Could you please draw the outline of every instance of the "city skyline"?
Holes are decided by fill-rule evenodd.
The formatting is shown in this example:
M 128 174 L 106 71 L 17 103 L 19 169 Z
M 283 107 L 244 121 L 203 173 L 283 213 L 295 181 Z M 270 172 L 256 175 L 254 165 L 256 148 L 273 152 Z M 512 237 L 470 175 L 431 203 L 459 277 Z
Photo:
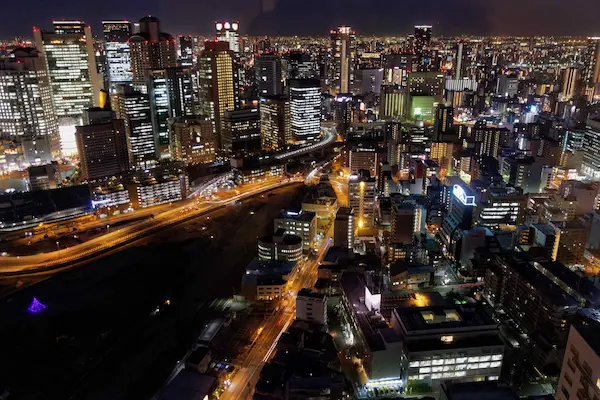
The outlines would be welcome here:
M 375 0 L 369 3 L 368 7 L 357 0 L 331 0 L 325 3 L 314 0 L 305 1 L 301 10 L 302 18 L 297 18 L 298 12 L 290 0 L 255 0 L 250 2 L 241 0 L 212 4 L 208 1 L 176 0 L 176 6 L 152 2 L 118 3 L 114 0 L 110 0 L 99 10 L 86 3 L 61 3 L 61 7 L 48 3 L 41 3 L 32 10 L 17 2 L 4 5 L 7 14 L 20 14 L 21 18 L 8 20 L 0 28 L 0 37 L 6 39 L 16 36 L 30 37 L 33 25 L 44 29 L 54 19 L 80 19 L 90 24 L 94 33 L 99 35 L 101 20 L 128 18 L 135 21 L 144 15 L 156 15 L 163 21 L 166 30 L 175 33 L 212 34 L 215 20 L 239 20 L 242 34 L 257 35 L 326 35 L 330 28 L 345 24 L 354 27 L 359 34 L 391 35 L 408 33 L 414 24 L 428 23 L 434 27 L 434 35 L 472 34 L 477 35 L 522 35 L 591 36 L 600 34 L 600 30 L 594 18 L 600 11 L 600 3 L 591 3 L 584 0 L 575 0 L 570 3 L 570 10 L 586 10 L 578 13 L 578 19 L 564 19 L 562 2 L 534 0 L 525 5 L 515 0 L 508 0 L 500 4 L 481 4 L 473 0 L 453 0 L 453 6 L 439 0 L 430 0 L 408 5 L 388 0 Z M 532 14 L 538 17 L 529 18 Z M 182 12 L 188 10 L 196 12 Z

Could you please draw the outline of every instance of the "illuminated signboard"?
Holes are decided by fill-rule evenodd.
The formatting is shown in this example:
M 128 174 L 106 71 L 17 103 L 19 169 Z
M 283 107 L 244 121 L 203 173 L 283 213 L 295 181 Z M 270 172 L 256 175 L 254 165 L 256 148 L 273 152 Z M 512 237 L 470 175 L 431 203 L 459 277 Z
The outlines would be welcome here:
M 468 196 L 463 188 L 459 185 L 454 185 L 453 192 L 454 196 L 463 204 L 469 206 L 475 206 L 475 196 Z

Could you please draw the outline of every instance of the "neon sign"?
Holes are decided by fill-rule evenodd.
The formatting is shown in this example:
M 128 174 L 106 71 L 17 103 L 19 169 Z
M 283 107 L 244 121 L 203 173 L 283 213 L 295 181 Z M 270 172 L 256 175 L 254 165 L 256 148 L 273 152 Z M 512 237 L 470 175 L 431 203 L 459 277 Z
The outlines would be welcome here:
M 469 206 L 475 206 L 475 196 L 468 196 L 465 191 L 464 188 L 459 185 L 454 185 L 453 189 L 453 193 L 456 198 L 464 205 Z

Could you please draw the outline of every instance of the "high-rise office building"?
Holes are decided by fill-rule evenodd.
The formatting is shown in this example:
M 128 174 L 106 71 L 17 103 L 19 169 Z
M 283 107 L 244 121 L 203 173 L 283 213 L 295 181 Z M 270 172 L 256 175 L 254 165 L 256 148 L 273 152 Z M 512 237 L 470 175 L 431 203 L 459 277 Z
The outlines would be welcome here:
M 124 20 L 122 21 L 103 21 L 104 43 L 104 49 L 106 61 L 106 68 L 108 81 L 111 89 L 114 89 L 117 85 L 124 84 L 130 84 L 132 81 L 130 50 L 128 41 L 132 34 L 131 29 L 131 23 Z
M 85 110 L 83 115 L 84 125 L 76 127 L 76 139 L 80 158 L 83 180 L 93 181 L 119 175 L 128 171 L 130 167 L 130 155 L 127 142 L 124 120 L 114 119 L 112 111 L 98 108 Z
M 431 142 L 431 152 L 429 158 L 434 161 L 439 165 L 440 169 L 440 179 L 442 179 L 446 176 L 452 174 L 453 170 L 453 165 L 454 143 L 450 142 Z
M 258 88 L 259 96 L 277 96 L 283 94 L 282 70 L 281 57 L 275 54 L 261 54 L 255 58 L 256 84 Z
M 350 149 L 348 158 L 349 164 L 349 169 L 351 174 L 356 174 L 361 170 L 368 170 L 371 176 L 378 176 L 379 169 L 385 155 L 380 152 L 375 146 L 360 145 L 358 146 L 354 146 Z
M 226 155 L 248 155 L 261 151 L 261 120 L 259 111 L 256 107 L 238 110 L 226 110 L 223 117 L 223 123 L 221 139 L 221 148 Z
M 321 93 L 319 80 L 313 79 L 293 79 L 289 81 L 290 105 L 290 127 L 293 141 L 300 143 L 316 140 L 320 135 L 321 105 Z
M 152 112 L 153 122 L 153 126 L 159 158 L 170 158 L 169 128 L 168 123 L 169 118 L 175 118 L 194 114 L 192 76 L 190 69 L 181 67 L 171 67 L 173 68 L 154 69 L 150 71 L 149 75 L 148 90 Z
M 153 131 L 152 116 L 149 95 L 136 90 L 132 87 L 127 85 L 121 85 L 116 87 L 115 91 L 111 95 L 111 105 L 117 119 L 124 120 L 126 134 L 131 151 L 133 165 L 139 168 L 146 169 L 153 167 L 156 163 L 157 157 L 156 145 Z
M 216 161 L 216 155 L 217 149 L 213 126 L 213 122 L 202 117 L 196 117 L 183 117 L 172 119 L 170 123 L 171 141 L 171 152 L 173 160 L 182 161 L 187 165 L 208 164 Z
M 355 232 L 354 213 L 352 208 L 346 207 L 340 207 L 336 214 L 334 222 L 334 230 L 333 245 L 337 247 L 343 247 L 348 249 L 352 249 L 354 242 Z
M 581 174 L 594 181 L 600 179 L 600 120 L 592 118 L 588 118 L 586 125 L 586 130 L 582 142 L 583 154 L 581 170 Z
M 151 70 L 156 69 L 168 68 L 177 66 L 176 40 L 170 34 L 162 32 L 159 19 L 152 16 L 143 17 L 139 22 L 139 32 L 130 37 L 129 41 L 132 73 L 132 80 L 137 89 L 145 92 L 149 76 Z
M 415 239 L 415 235 L 417 235 L 424 231 L 425 217 L 425 212 L 422 206 L 413 201 L 406 201 L 403 199 L 391 199 L 391 207 L 390 243 L 395 244 L 411 245 Z
M 600 85 L 600 37 L 588 37 L 588 43 L 584 57 L 584 66 L 582 76 L 582 81 L 584 85 L 585 93 L 588 101 L 592 101 L 595 97 L 600 95 L 600 88 L 596 86 Z
M 310 54 L 302 51 L 291 51 L 285 55 L 287 62 L 287 79 L 313 79 L 319 77 L 318 67 L 315 61 L 312 59 Z
M 418 62 L 422 64 L 425 53 L 425 48 L 430 46 L 431 42 L 432 30 L 432 26 L 426 25 L 415 25 L 414 28 L 414 52 L 417 57 Z
M 481 198 L 477 204 L 475 211 L 475 220 L 477 225 L 493 228 L 497 228 L 500 224 L 517 225 L 521 225 L 524 221 L 528 197 L 522 193 L 522 190 L 508 186 L 502 185 L 498 187 L 487 187 L 481 194 Z
M 219 147 L 222 148 L 221 142 L 222 122 L 223 117 L 226 110 L 234 110 L 239 108 L 239 90 L 238 69 L 235 60 L 235 56 L 234 52 L 230 50 L 228 42 L 216 41 L 207 41 L 199 59 L 199 83 L 200 111 L 201 115 L 214 121 L 214 125 L 216 130 L 216 135 L 219 141 Z
M 283 148 L 287 143 L 291 141 L 291 134 L 289 121 L 290 103 L 286 96 L 276 96 L 274 97 L 261 97 L 259 111 L 260 111 L 261 141 L 263 150 L 277 150 Z
M 355 33 L 350 27 L 343 26 L 331 31 L 332 63 L 329 76 L 331 85 L 335 92 L 344 93 L 349 93 L 354 81 L 354 68 L 356 53 L 356 40 Z
M 454 108 L 450 106 L 447 106 L 440 104 L 436 108 L 435 114 L 434 128 L 433 135 L 434 141 L 443 141 L 448 135 L 452 133 L 452 128 L 454 121 Z
M 497 84 L 496 93 L 501 96 L 511 98 L 515 97 L 518 93 L 519 79 L 517 75 L 509 75 L 504 73 L 499 76 L 497 80 Z
M 569 67 L 564 70 L 563 75 L 563 81 L 562 85 L 561 98 L 565 101 L 571 100 L 577 92 L 579 77 L 580 79 L 579 69 L 574 67 Z
M 77 147 L 75 141 L 75 126 L 80 124 L 83 115 L 83 111 L 96 104 L 96 97 L 102 87 L 102 82 L 97 70 L 91 28 L 81 21 L 54 21 L 54 31 L 44 31 L 34 28 L 34 38 L 37 49 L 42 52 L 46 62 L 52 90 L 54 106 L 59 123 L 59 131 L 62 155 L 70 155 L 77 152 Z
M 348 198 L 349 206 L 354 210 L 355 216 L 354 220 L 357 228 L 361 229 L 366 228 L 373 228 L 375 225 L 375 218 L 377 213 L 376 190 L 376 178 L 371 176 L 368 170 L 361 170 L 356 174 L 350 176 L 348 186 Z
M 229 49 L 238 54 L 240 50 L 239 27 L 239 23 L 237 22 L 215 22 L 216 36 L 217 40 L 220 41 L 229 43 Z
M 193 37 L 186 35 L 179 35 L 179 44 L 177 52 L 179 63 L 182 67 L 191 67 L 195 64 L 193 46 Z
M 380 105 L 380 119 L 400 119 L 404 116 L 406 107 L 407 98 L 407 94 L 406 90 L 398 85 L 382 85 L 380 97 L 381 98 Z
M 450 252 L 456 241 L 456 236 L 463 230 L 472 229 L 474 209 L 476 205 L 475 200 L 475 196 L 469 188 L 461 184 L 454 184 L 451 189 L 450 203 L 450 207 L 448 215 L 444 220 L 442 224 L 441 235 L 442 240 Z
M 45 61 L 40 52 L 32 48 L 17 48 L 11 52 L 11 57 L 0 58 L 0 138 L 13 140 L 22 145 L 32 142 L 33 150 L 29 152 L 23 151 L 26 164 L 47 164 L 60 154 L 60 146 L 58 132 L 58 124 L 52 100 L 51 88 Z

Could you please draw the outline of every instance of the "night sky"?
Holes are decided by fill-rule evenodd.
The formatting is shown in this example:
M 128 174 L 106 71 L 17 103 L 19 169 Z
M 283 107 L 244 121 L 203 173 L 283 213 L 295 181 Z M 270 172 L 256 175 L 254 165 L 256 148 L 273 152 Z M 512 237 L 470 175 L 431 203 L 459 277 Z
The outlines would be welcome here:
M 475 34 L 554 35 L 600 35 L 600 0 L 360 0 L 107 0 L 19 0 L 3 2 L 0 27 L 0 37 L 7 38 L 17 35 L 31 36 L 31 27 L 51 28 L 51 19 L 82 19 L 91 24 L 94 32 L 99 33 L 101 20 L 126 18 L 134 21 L 147 14 L 152 14 L 163 20 L 164 30 L 172 34 L 185 33 L 211 33 L 214 21 L 218 19 L 239 20 L 243 34 L 326 34 L 330 28 L 342 24 L 350 25 L 359 33 L 388 34 L 407 34 L 414 24 L 430 24 L 434 26 L 434 34 L 450 34 L 471 33 Z

